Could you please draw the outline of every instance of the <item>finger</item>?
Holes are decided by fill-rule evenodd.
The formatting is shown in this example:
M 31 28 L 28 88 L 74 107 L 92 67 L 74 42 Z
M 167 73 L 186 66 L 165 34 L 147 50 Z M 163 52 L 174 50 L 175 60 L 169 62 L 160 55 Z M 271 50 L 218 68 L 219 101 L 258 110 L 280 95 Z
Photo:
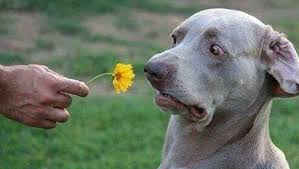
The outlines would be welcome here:
M 58 93 L 55 97 L 55 101 L 54 99 L 53 102 L 50 104 L 54 107 L 59 108 L 67 108 L 71 105 L 72 101 L 72 99 L 70 95 L 62 93 Z
M 79 80 L 70 79 L 63 77 L 65 78 L 59 78 L 61 79 L 59 83 L 57 84 L 58 92 L 60 92 L 72 94 L 77 95 L 83 97 L 87 96 L 89 92 L 89 89 L 87 85 L 83 82 L 77 81 Z
M 45 110 L 47 111 L 41 114 L 39 114 L 39 118 L 41 118 L 52 121 L 59 122 L 66 122 L 69 118 L 70 114 L 69 113 L 66 109 L 56 108 L 51 107 Z
M 24 124 L 31 127 L 36 127 L 41 128 L 48 129 L 56 127 L 56 123 L 48 120 L 44 120 L 36 119 L 33 117 L 27 114 L 23 113 L 15 112 L 16 113 L 12 113 L 9 115 L 6 116 L 11 119 Z
M 46 70 L 47 71 L 59 77 L 64 78 L 64 76 L 59 73 L 56 72 L 52 70 L 47 67 L 45 68 Z
M 31 127 L 35 127 L 47 129 L 55 128 L 56 126 L 56 122 L 51 121 L 47 120 L 43 120 L 35 119 L 32 117 L 28 115 L 25 115 L 22 122 L 24 123 L 22 124 L 24 124 Z

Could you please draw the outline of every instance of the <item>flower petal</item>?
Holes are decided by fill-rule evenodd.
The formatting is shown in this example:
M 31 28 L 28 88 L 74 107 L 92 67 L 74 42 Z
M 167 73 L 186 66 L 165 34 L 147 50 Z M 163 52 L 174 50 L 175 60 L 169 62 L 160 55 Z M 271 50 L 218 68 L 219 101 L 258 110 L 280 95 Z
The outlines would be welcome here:
M 133 74 L 132 65 L 130 64 L 124 64 L 118 63 L 115 67 L 113 75 L 114 78 L 113 83 L 114 88 L 117 93 L 120 93 L 120 91 L 125 92 L 131 86 L 133 82 L 132 80 L 135 76 L 134 72 Z

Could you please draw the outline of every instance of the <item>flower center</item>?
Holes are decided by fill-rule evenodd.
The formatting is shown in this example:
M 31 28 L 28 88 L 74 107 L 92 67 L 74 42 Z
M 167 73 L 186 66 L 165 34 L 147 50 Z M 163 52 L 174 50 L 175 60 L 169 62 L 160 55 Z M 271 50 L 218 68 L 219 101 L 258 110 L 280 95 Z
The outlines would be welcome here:
M 117 80 L 119 81 L 121 77 L 121 74 L 119 73 L 117 73 L 114 75 Z

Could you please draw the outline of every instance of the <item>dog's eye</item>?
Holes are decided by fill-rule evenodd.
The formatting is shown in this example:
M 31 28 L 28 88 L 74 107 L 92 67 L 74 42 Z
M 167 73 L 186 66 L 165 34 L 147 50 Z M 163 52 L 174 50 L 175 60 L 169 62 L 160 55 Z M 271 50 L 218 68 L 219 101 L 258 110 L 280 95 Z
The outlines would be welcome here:
M 177 39 L 175 35 L 171 35 L 171 36 L 173 40 L 173 44 L 174 46 L 177 42 Z
M 224 51 L 217 45 L 213 45 L 210 47 L 210 51 L 213 55 L 217 56 L 225 54 L 224 53 Z

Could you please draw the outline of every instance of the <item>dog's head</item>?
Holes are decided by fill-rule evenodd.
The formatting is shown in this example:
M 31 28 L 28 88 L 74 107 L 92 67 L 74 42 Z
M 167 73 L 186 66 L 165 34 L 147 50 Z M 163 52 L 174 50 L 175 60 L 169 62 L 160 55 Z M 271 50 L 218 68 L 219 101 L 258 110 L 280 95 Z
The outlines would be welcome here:
M 256 99 L 257 100 L 264 84 L 267 80 L 267 75 L 271 75 L 273 82 L 269 90 L 271 96 L 293 96 L 299 93 L 298 85 L 299 83 L 299 64 L 297 54 L 292 44 L 282 35 L 272 30 L 270 26 L 265 25 L 260 21 L 254 17 L 240 11 L 221 9 L 209 9 L 197 13 L 186 20 L 171 33 L 173 40 L 173 47 L 170 49 L 155 55 L 151 58 L 145 67 L 145 73 L 152 86 L 159 91 L 155 98 L 156 104 L 163 110 L 178 114 L 184 115 L 193 121 L 209 123 L 215 111 L 246 112 Z

